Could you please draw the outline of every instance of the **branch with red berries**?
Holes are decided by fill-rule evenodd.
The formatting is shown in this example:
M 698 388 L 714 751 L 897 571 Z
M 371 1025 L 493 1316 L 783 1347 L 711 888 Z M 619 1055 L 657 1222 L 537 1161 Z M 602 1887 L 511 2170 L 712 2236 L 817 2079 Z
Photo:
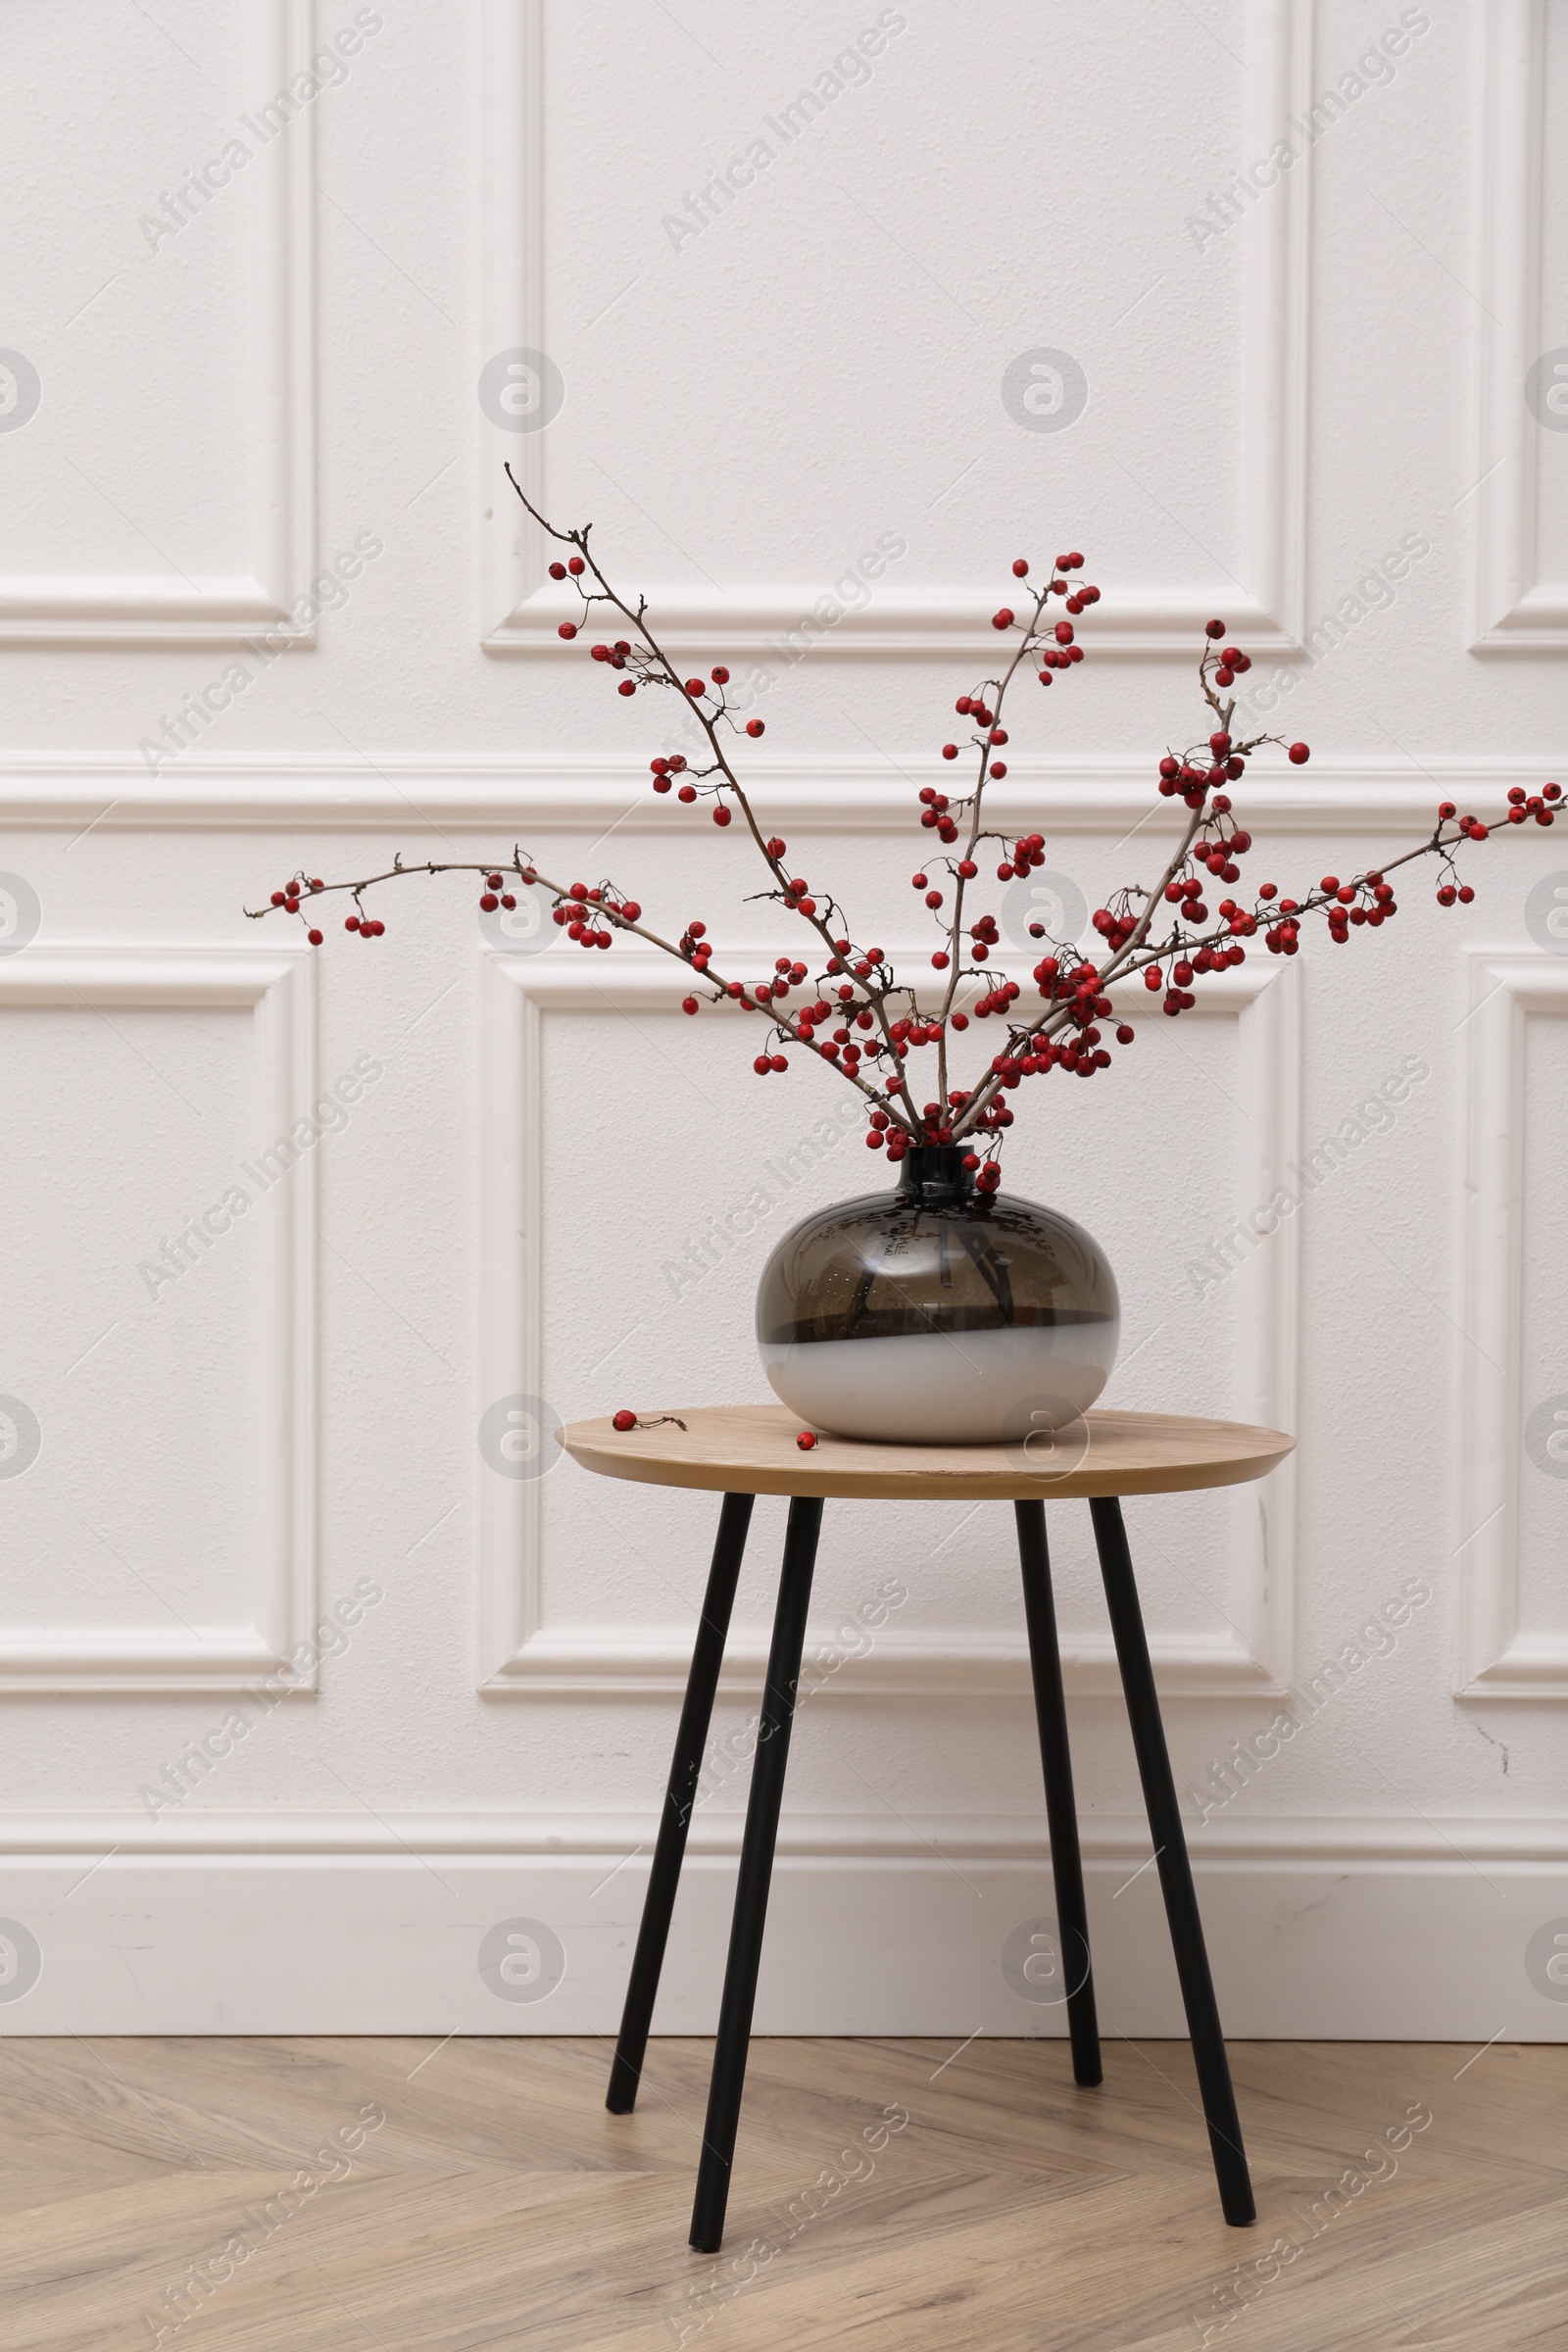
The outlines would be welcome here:
M 1132 1022 L 1113 1018 L 1112 987 L 1138 975 L 1168 1017 L 1192 1008 L 1201 977 L 1243 962 L 1253 940 L 1273 955 L 1297 955 L 1304 919 L 1321 913 L 1336 944 L 1394 919 L 1399 908 L 1389 875 L 1417 859 L 1438 858 L 1440 905 L 1470 904 L 1475 890 L 1459 876 L 1455 853 L 1506 826 L 1554 823 L 1562 788 L 1512 789 L 1506 813 L 1490 824 L 1443 802 L 1432 834 L 1379 867 L 1284 896 L 1272 880 L 1259 884 L 1249 905 L 1228 894 L 1209 912 L 1207 888 L 1237 885 L 1253 837 L 1237 819 L 1232 791 L 1263 747 L 1278 744 L 1296 765 L 1308 760 L 1308 746 L 1274 736 L 1235 737 L 1233 684 L 1251 664 L 1217 619 L 1207 622 L 1197 678 L 1211 725 L 1206 735 L 1158 760 L 1156 792 L 1183 807 L 1187 819 L 1155 884 L 1122 888 L 1092 918 L 1102 947 L 1094 958 L 1030 923 L 1047 950 L 1030 973 L 1036 998 L 991 962 L 1001 941 L 995 914 L 972 908 L 988 842 L 998 845 L 997 882 L 1018 880 L 1045 863 L 1046 835 L 998 833 L 985 825 L 987 787 L 1005 778 L 1004 706 L 1025 664 L 1048 688 L 1085 659 L 1074 622 L 1101 600 L 1099 588 L 1078 581 L 1083 556 L 1063 554 L 1037 587 L 1024 558 L 1011 565 L 1021 611 L 1004 605 L 991 621 L 1010 647 L 999 672 L 958 697 L 972 779 L 961 794 L 921 787 L 918 821 L 935 842 L 912 881 L 937 928 L 925 985 L 900 981 L 880 945 L 861 945 L 837 897 L 790 869 L 787 842 L 763 829 L 731 753 L 764 733 L 761 719 L 741 720 L 728 703 L 729 669 L 714 663 L 706 677 L 683 675 L 658 642 L 641 596 L 633 606 L 612 587 L 590 545 L 591 527 L 557 530 L 531 504 L 508 468 L 516 495 L 549 540 L 571 553 L 549 563 L 550 577 L 576 593 L 578 615 L 558 627 L 569 643 L 601 612 L 609 632 L 588 649 L 626 700 L 649 690 L 675 694 L 704 744 L 694 763 L 679 753 L 650 760 L 652 788 L 726 829 L 739 816 L 769 879 L 760 894 L 805 925 L 802 956 L 777 956 L 772 972 L 752 981 L 716 971 L 705 920 L 694 918 L 666 937 L 613 879 L 558 881 L 515 846 L 508 858 L 404 864 L 346 883 L 296 874 L 250 915 L 292 914 L 320 947 L 319 902 L 345 892 L 354 902 L 343 928 L 367 941 L 382 937 L 386 924 L 367 909 L 367 894 L 413 875 L 474 874 L 482 911 L 514 908 L 519 889 L 542 893 L 566 939 L 587 951 L 608 949 L 623 933 L 679 960 L 692 977 L 684 1011 L 728 1001 L 768 1023 L 752 1066 L 761 1076 L 787 1071 L 792 1050 L 832 1065 L 869 1103 L 867 1145 L 900 1161 L 913 1144 L 961 1144 L 982 1192 L 1001 1184 L 996 1151 L 1014 1114 L 1006 1099 L 1023 1080 L 1057 1070 L 1092 1078 L 1136 1037 Z M 950 1086 L 949 1054 L 972 1023 L 997 1017 L 1004 1039 L 972 1087 Z M 913 1055 L 935 1048 L 935 1096 L 917 1108 Z M 947 742 L 943 760 L 962 760 L 966 747 Z

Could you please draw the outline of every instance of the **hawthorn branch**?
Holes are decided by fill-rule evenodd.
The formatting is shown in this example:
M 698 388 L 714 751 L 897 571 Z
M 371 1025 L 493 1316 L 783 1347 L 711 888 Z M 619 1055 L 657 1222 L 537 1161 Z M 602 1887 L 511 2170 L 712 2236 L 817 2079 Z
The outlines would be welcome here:
M 709 986 L 712 1003 L 734 1002 L 741 1009 L 765 1013 L 782 1034 L 809 1050 L 860 1092 L 872 1105 L 905 1124 L 894 1102 L 829 1054 L 799 1024 L 799 1015 L 760 998 L 741 980 L 727 980 L 708 963 L 699 968 L 688 954 L 611 899 L 578 900 L 569 888 L 545 877 L 514 846 L 510 859 L 496 858 L 485 861 L 425 861 L 406 865 L 399 857 L 389 868 L 354 881 L 317 884 L 302 877 L 303 888 L 296 905 L 301 915 L 321 898 L 348 893 L 359 906 L 366 892 L 386 883 L 421 875 L 514 873 L 526 887 L 543 889 L 556 906 L 578 907 L 675 958 L 692 975 L 695 987 Z M 262 919 L 288 908 L 271 906 L 243 909 L 249 919 Z
M 732 766 L 718 732 L 718 717 L 727 714 L 722 701 L 716 715 L 704 710 L 699 700 L 687 693 L 685 682 L 646 621 L 646 599 L 639 597 L 635 612 L 612 585 L 589 547 L 590 525 L 564 532 L 552 525 L 527 497 L 508 462 L 505 471 L 525 511 L 553 540 L 575 547 L 598 584 L 598 598 L 613 607 L 640 635 L 659 667 L 662 681 L 678 693 L 708 739 L 715 769 L 734 796 L 753 840 L 774 879 L 783 902 L 811 925 L 824 946 L 830 974 L 846 962 L 824 921 L 801 908 L 788 873 L 763 833 L 742 783 Z M 860 981 L 865 1000 L 877 1022 L 885 1054 L 891 1059 L 904 1108 L 899 1123 L 917 1138 L 921 1126 L 885 1012 L 885 987 L 879 991 Z M 846 968 L 843 976 L 855 986 L 857 977 Z

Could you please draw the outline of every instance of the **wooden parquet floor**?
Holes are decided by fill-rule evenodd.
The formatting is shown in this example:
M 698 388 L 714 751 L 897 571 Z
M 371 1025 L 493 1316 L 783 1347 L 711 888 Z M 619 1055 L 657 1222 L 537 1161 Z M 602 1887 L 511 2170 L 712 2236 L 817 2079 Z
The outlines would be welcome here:
M 635 2117 L 610 2118 L 602 2103 L 610 2047 L 593 2039 L 11 2039 L 0 2048 L 0 2342 L 7 2352 L 98 2352 L 162 2343 L 189 2352 L 667 2352 L 684 2341 L 708 2352 L 1169 2352 L 1206 2342 L 1243 2352 L 1507 2352 L 1568 2347 L 1568 2047 L 1233 2043 L 1232 2056 L 1261 2219 L 1250 2231 L 1220 2221 L 1187 2045 L 1107 2038 L 1103 2087 L 1075 2090 L 1062 2041 L 763 2040 L 754 2044 L 724 2252 L 699 2258 L 685 2244 L 710 2044 L 657 2040 Z

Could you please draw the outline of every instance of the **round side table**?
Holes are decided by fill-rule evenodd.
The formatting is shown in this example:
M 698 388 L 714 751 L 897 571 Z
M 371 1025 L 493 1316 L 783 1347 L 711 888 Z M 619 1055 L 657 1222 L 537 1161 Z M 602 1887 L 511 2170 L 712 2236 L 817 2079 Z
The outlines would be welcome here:
M 825 1498 L 1011 1499 L 1015 1511 L 1063 1967 L 1076 1982 L 1065 2002 L 1076 2082 L 1099 2084 L 1102 2067 L 1060 1665 L 1043 1501 L 1088 1498 L 1225 2220 L 1242 2227 L 1256 2216 L 1119 1497 L 1243 1483 L 1266 1475 L 1295 1446 L 1291 1437 L 1258 1427 L 1176 1416 L 1095 1410 L 1065 1430 L 1005 1446 L 864 1445 L 823 1437 L 809 1451 L 797 1446 L 798 1422 L 781 1405 L 693 1408 L 621 1434 L 607 1420 L 581 1421 L 563 1430 L 563 1446 L 583 1468 L 623 1480 L 720 1492 L 724 1496 L 607 2100 L 616 2114 L 634 2106 L 750 1518 L 759 1493 L 792 1497 L 751 1787 L 691 2232 L 692 2246 L 712 2253 L 721 2243 L 814 1560 Z

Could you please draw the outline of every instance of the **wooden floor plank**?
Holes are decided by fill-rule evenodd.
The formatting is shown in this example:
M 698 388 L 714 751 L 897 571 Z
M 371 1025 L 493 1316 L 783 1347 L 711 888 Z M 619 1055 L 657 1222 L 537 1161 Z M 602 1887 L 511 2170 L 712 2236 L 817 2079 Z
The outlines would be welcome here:
M 609 2045 L 600 2039 L 216 2038 L 0 2043 L 0 2293 L 6 2352 L 107 2352 L 161 2342 L 191 2352 L 328 2352 L 380 2344 L 389 2352 L 1169 2352 L 1206 2342 L 1237 2352 L 1561 2352 L 1568 2343 L 1568 2049 L 1247 2043 L 1231 2051 L 1260 2216 L 1255 2230 L 1230 2230 L 1220 2218 L 1188 2047 L 1107 2037 L 1103 2085 L 1077 2090 L 1061 2041 L 760 2040 L 754 2044 L 724 2250 L 700 2258 L 685 2243 L 712 2045 L 689 2038 L 655 2041 L 635 2116 L 604 2111 Z M 278 2199 L 313 2165 L 316 2186 Z

